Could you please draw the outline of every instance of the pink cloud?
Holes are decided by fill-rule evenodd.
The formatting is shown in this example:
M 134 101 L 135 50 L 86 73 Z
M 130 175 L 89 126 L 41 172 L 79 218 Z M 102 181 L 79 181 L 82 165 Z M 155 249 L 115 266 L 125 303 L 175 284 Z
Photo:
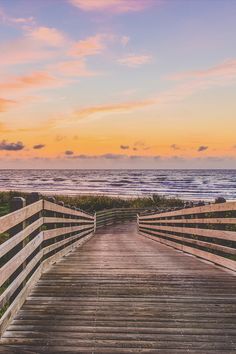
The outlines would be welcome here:
M 0 65 L 12 65 L 30 63 L 34 62 L 38 62 L 49 59 L 53 58 L 60 55 L 63 48 L 65 51 L 66 43 L 66 36 L 55 28 L 49 27 L 36 27 L 31 26 L 24 29 L 24 34 L 23 36 L 7 42 L 0 44 Z M 23 21 L 25 19 L 18 19 Z
M 45 27 L 38 27 L 29 32 L 29 36 L 34 40 L 41 42 L 47 45 L 54 46 L 60 46 L 64 44 L 65 42 L 65 36 L 60 31 L 55 28 Z
M 111 104 L 107 104 L 88 107 L 87 108 L 83 108 L 74 112 L 74 117 L 77 119 L 83 119 L 88 117 L 92 115 L 102 113 L 102 114 L 107 113 L 111 114 L 112 113 L 126 112 L 133 111 L 137 109 L 144 108 L 153 104 L 154 104 L 154 101 L 150 100 L 139 100 L 141 101 L 124 102 Z
M 0 65 L 4 65 L 4 66 L 28 63 L 37 62 L 48 59 L 52 58 L 57 54 L 55 51 L 46 49 L 36 41 L 29 38 L 24 37 L 19 39 L 11 41 L 7 43 L 0 44 Z
M 98 74 L 98 73 L 91 71 L 87 68 L 86 62 L 83 60 L 79 60 L 75 61 L 67 61 L 61 62 L 53 66 L 52 70 L 56 70 L 58 74 L 59 74 L 67 76 L 86 77 L 99 75 Z
M 105 47 L 105 45 L 104 40 L 105 40 L 107 36 L 101 34 L 97 34 L 97 35 L 89 37 L 83 40 L 77 41 L 79 42 L 74 43 L 69 53 L 69 54 L 73 56 L 84 57 L 89 56 L 96 55 L 101 53 Z
M 58 80 L 56 79 L 46 72 L 33 72 L 32 74 L 28 75 L 12 77 L 6 81 L 0 82 L 0 90 L 4 91 L 13 90 L 21 90 L 31 88 L 54 86 L 58 84 Z
M 135 68 L 140 66 L 151 62 L 152 57 L 149 55 L 139 55 L 131 54 L 118 60 L 118 62 L 122 65 L 123 65 Z
M 115 13 L 123 13 L 143 10 L 148 7 L 153 3 L 153 0 L 69 0 L 70 3 L 75 6 L 85 11 L 107 11 Z M 158 1 L 159 3 L 159 0 L 155 0 Z
M 222 63 L 219 64 L 211 67 L 204 70 L 189 71 L 176 74 L 169 76 L 168 78 L 173 80 L 192 79 L 200 79 L 204 78 L 215 79 L 225 78 L 227 79 L 236 78 L 236 59 L 231 59 L 233 60 L 227 60 Z

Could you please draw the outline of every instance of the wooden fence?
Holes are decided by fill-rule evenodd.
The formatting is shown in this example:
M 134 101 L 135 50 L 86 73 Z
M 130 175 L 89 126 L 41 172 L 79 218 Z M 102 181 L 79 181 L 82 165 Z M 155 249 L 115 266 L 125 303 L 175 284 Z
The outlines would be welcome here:
M 226 203 L 209 205 L 167 212 L 144 216 L 138 215 L 138 223 L 139 233 L 143 235 L 180 250 L 194 255 L 230 269 L 236 272 L 236 202 L 228 202 Z
M 46 200 L 38 200 L 38 201 L 13 212 L 0 218 L 0 241 L 5 238 L 5 242 L 0 244 L 0 262 L 1 266 L 0 279 L 0 305 L 1 309 L 0 320 L 0 335 L 4 331 L 6 327 L 23 303 L 31 288 L 40 277 L 42 273 L 53 263 L 82 243 L 89 239 L 93 234 L 96 226 L 95 216 L 89 214 L 76 209 L 56 204 Z M 24 198 L 16 198 L 21 201 Z
M 137 216 L 137 212 L 142 214 L 154 212 L 153 209 L 137 208 L 112 208 L 114 209 L 109 209 L 101 211 L 96 213 L 96 228 L 98 228 L 102 227 L 106 225 L 110 225 L 114 223 L 121 222 L 129 220 L 136 220 Z

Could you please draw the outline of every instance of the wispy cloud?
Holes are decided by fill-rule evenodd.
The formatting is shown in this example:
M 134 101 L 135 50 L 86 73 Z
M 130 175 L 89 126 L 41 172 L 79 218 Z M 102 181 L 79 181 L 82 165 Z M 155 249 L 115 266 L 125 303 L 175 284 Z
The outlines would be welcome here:
M 118 64 L 119 63 L 122 65 L 128 66 L 129 67 L 136 68 L 145 64 L 147 64 L 151 62 L 152 58 L 150 55 L 140 55 L 130 54 L 118 60 Z
M 87 77 L 96 76 L 100 74 L 98 73 L 88 69 L 87 65 L 84 59 L 81 58 L 80 60 L 73 60 L 63 61 L 51 66 L 51 70 L 58 74 L 65 76 L 80 77 Z
M 25 146 L 24 145 L 21 141 L 19 141 L 15 143 L 11 143 L 6 141 L 7 140 L 2 140 L 0 143 L 0 150 L 11 151 L 16 151 L 23 150 Z
M 77 119 L 83 119 L 88 117 L 92 115 L 104 113 L 114 113 L 134 111 L 134 110 L 146 107 L 151 105 L 155 102 L 151 100 L 142 100 L 144 101 L 125 102 L 103 105 L 93 106 L 85 108 L 83 108 L 74 112 L 74 117 Z
M 97 34 L 94 36 L 92 36 L 74 43 L 73 44 L 69 52 L 69 55 L 77 57 L 83 57 L 96 55 L 102 53 L 105 47 L 105 41 L 108 37 L 107 35 L 103 34 Z
M 4 9 L 0 9 L 0 22 L 1 22 L 5 24 L 12 25 L 16 24 L 17 25 L 25 26 L 27 25 L 31 25 L 35 24 L 35 21 L 34 17 L 13 17 L 6 14 L 3 10 Z
M 123 13 L 128 12 L 139 11 L 143 10 L 153 4 L 153 0 L 69 0 L 70 3 L 75 6 L 82 10 L 87 11 L 107 11 L 113 13 Z M 155 2 L 159 2 L 159 0 L 155 0 Z
M 202 70 L 188 71 L 171 75 L 169 79 L 175 80 L 192 79 L 201 79 L 205 78 L 214 79 L 229 79 L 236 78 L 236 59 L 230 59 L 232 60 L 227 60 L 222 63 L 216 65 Z
M 15 65 L 28 63 L 41 62 L 47 59 L 54 58 L 57 53 L 52 50 L 47 49 L 41 45 L 36 41 L 28 37 L 23 37 L 4 43 L 0 43 L 0 50 L 1 54 L 0 65 L 3 66 Z
M 0 112 L 5 112 L 8 108 L 16 103 L 16 101 L 7 99 L 0 98 Z
M 0 82 L 0 90 L 4 91 L 13 90 L 20 90 L 29 88 L 54 86 L 59 84 L 59 80 L 50 75 L 49 73 L 45 72 L 34 72 L 28 75 L 18 76 L 10 78 L 6 81 Z

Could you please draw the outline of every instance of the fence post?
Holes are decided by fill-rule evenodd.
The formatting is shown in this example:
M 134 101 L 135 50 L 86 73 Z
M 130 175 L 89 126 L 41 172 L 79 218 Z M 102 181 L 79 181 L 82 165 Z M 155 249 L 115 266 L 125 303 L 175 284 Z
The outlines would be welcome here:
M 94 234 L 96 231 L 96 224 L 97 218 L 97 214 L 95 211 L 94 216 Z
M 29 194 L 26 199 L 27 205 L 34 203 L 40 200 L 41 198 L 42 200 L 42 195 L 40 193 L 36 192 L 33 192 Z

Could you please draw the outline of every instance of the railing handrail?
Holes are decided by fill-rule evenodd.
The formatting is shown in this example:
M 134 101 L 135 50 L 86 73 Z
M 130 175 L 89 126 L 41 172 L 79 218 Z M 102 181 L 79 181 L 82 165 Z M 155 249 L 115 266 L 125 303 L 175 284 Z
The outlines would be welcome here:
M 172 211 L 164 212 L 142 216 L 138 215 L 137 220 L 139 232 L 143 235 L 185 252 L 190 253 L 227 268 L 236 272 L 236 202 L 225 202 L 227 203 L 213 204 L 203 206 L 188 208 Z
M 0 320 L 0 334 L 2 334 L 11 320 L 23 303 L 29 291 L 40 276 L 50 265 L 72 250 L 80 244 L 88 240 L 94 233 L 96 226 L 96 215 L 92 215 L 79 209 L 61 205 L 55 203 L 50 201 L 41 199 L 29 205 L 25 206 L 25 200 L 22 198 L 16 198 L 22 207 L 6 215 L 0 217 L 0 233 L 7 236 L 9 238 L 0 245 L 0 260 L 1 264 L 0 281 L 0 304 L 3 314 Z
M 153 215 L 148 215 L 144 217 L 145 219 L 149 219 L 153 217 L 159 218 L 164 217 L 180 216 L 189 215 L 201 214 L 215 212 L 222 212 L 236 210 L 236 202 L 225 202 L 227 203 L 212 204 L 201 206 L 194 207 L 190 208 L 184 208 L 177 210 L 159 213 L 157 213 Z

